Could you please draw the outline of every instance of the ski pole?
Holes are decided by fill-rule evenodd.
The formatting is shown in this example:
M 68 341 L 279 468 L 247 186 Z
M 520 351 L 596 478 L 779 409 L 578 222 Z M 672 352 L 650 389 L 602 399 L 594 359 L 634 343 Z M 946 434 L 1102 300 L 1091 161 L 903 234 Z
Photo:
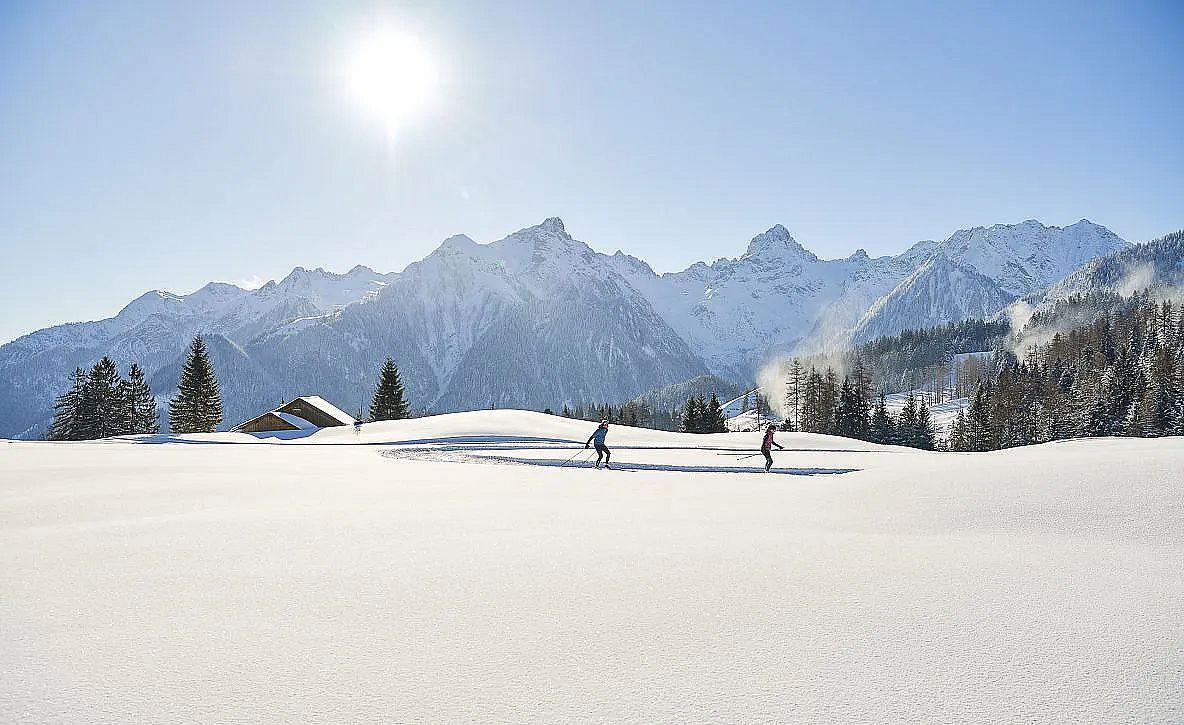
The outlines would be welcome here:
M 581 455 L 583 453 L 587 450 L 579 450 L 560 465 L 566 466 L 573 461 L 576 457 Z
M 739 457 L 737 460 L 743 460 L 747 458 L 754 457 L 762 454 L 759 452 Z

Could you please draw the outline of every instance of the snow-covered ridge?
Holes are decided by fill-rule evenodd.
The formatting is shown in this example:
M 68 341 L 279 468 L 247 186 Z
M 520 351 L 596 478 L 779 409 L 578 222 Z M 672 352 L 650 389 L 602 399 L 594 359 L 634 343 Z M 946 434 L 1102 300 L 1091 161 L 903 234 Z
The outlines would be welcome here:
M 898 333 L 904 329 L 928 326 L 961 319 L 990 317 L 1013 300 L 1042 290 L 1092 260 L 1126 248 L 1129 244 L 1106 228 L 1083 219 L 1067 227 L 1047 226 L 1033 220 L 1011 225 L 997 225 L 957 231 L 945 240 L 922 251 L 924 259 L 919 267 L 873 304 L 850 331 L 850 340 L 861 341 Z
M 154 290 L 139 297 L 110 319 L 47 328 L 0 347 L 0 437 L 25 430 L 48 417 L 48 406 L 75 365 L 88 366 L 105 353 L 126 364 L 136 360 L 150 375 L 173 364 L 188 338 L 199 332 L 225 337 L 232 360 L 229 387 L 243 386 L 227 419 L 299 391 L 322 390 L 352 409 L 362 401 L 376 365 L 388 354 L 397 358 L 417 399 L 443 410 L 508 405 L 536 407 L 591 400 L 620 400 L 706 373 L 749 382 L 765 360 L 815 345 L 843 344 L 858 335 L 881 334 L 976 314 L 991 314 L 1018 295 L 1073 271 L 1067 265 L 1126 244 L 1107 230 L 1084 220 L 1063 229 L 1033 222 L 960 230 L 941 242 L 921 241 L 900 254 L 872 258 L 860 249 L 843 259 L 823 260 L 796 241 L 787 228 L 778 224 L 751 238 L 741 255 L 696 263 L 681 271 L 656 274 L 649 264 L 622 251 L 607 256 L 570 235 L 561 219 L 553 217 L 487 244 L 457 234 L 400 273 L 382 274 L 360 264 L 344 274 L 301 267 L 254 290 L 213 282 L 187 295 Z

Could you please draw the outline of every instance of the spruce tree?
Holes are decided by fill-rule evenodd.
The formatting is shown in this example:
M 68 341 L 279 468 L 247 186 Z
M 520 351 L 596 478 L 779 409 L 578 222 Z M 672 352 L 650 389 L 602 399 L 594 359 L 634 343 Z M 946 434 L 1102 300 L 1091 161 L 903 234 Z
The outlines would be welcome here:
M 405 391 L 396 365 L 392 358 L 387 357 L 380 370 L 379 379 L 369 413 L 371 421 L 394 420 L 408 418 L 410 410 L 409 405 L 405 398 Z
M 1176 355 L 1175 371 L 1173 376 L 1172 391 L 1172 396 L 1174 400 L 1173 413 L 1174 420 L 1169 432 L 1175 435 L 1184 435 L 1184 329 L 1182 329 L 1179 342 L 1180 348 Z M 1184 310 L 1182 309 L 1181 320 L 1182 327 L 1184 327 Z
M 851 382 L 853 395 L 850 416 L 850 423 L 853 427 L 854 437 L 859 439 L 866 440 L 870 438 L 870 424 L 872 401 L 872 386 L 870 377 L 867 372 L 862 357 L 856 356 Z
M 701 406 L 701 399 L 696 396 L 692 396 L 684 406 L 681 427 L 682 432 L 697 433 L 701 432 L 703 415 L 703 409 Z
M 923 397 L 919 402 L 916 417 L 916 426 L 914 436 L 916 447 L 926 450 L 934 450 L 936 441 L 935 432 L 932 422 L 928 403 Z
M 855 438 L 856 436 L 854 419 L 856 415 L 856 404 L 854 400 L 855 393 L 848 376 L 844 376 L 840 389 L 834 415 L 835 424 L 833 431 L 836 435 Z
M 708 418 L 708 407 L 707 400 L 702 394 L 696 397 L 696 407 L 698 414 L 695 424 L 695 433 L 705 433 L 709 431 L 710 422 Z
M 901 445 L 913 447 L 921 447 L 921 437 L 919 433 L 919 413 L 916 399 L 914 395 L 910 393 L 899 417 L 898 432 L 898 440 Z
M 99 439 L 125 434 L 125 419 L 122 392 L 122 385 L 116 364 L 108 357 L 104 356 L 92 367 L 83 390 L 82 400 L 77 410 L 77 428 L 82 440 Z
M 948 450 L 953 451 L 964 451 L 968 450 L 967 432 L 967 420 L 965 408 L 959 410 L 953 423 L 948 441 Z
M 838 404 L 839 386 L 836 373 L 832 368 L 828 367 L 823 378 L 820 392 L 818 418 L 818 432 L 832 435 L 835 431 L 835 415 Z
M 881 391 L 870 423 L 870 440 L 876 443 L 885 444 L 891 444 L 895 442 L 895 434 L 892 420 L 886 406 L 886 395 Z
M 713 392 L 710 399 L 707 403 L 704 414 L 705 432 L 710 433 L 718 433 L 727 432 L 726 417 L 716 394 Z
M 56 399 L 54 406 L 55 413 L 53 422 L 46 431 L 46 440 L 55 441 L 81 440 L 77 417 L 87 382 L 87 376 L 81 367 L 77 367 L 71 377 L 71 387 Z
M 187 357 L 180 374 L 177 395 L 169 402 L 169 415 L 171 431 L 175 433 L 195 433 L 214 432 L 223 419 L 223 410 L 218 381 L 202 336 L 198 335 L 191 343 Z
M 126 432 L 130 434 L 153 434 L 159 432 L 159 422 L 157 409 L 154 397 L 141 368 L 133 363 L 129 371 L 128 377 L 124 382 L 122 391 Z

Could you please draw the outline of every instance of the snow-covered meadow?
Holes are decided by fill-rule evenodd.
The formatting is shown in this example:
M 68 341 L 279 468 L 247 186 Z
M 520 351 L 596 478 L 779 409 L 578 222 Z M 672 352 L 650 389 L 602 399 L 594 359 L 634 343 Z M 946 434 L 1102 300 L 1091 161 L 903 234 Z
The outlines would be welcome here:
M 289 440 L 228 434 L 85 443 L 0 443 L 0 722 L 561 720 L 882 722 L 887 721 L 1184 721 L 1184 438 L 1074 441 L 987 454 L 939 454 L 806 434 L 780 434 L 774 474 L 758 473 L 757 434 L 690 435 L 614 427 L 609 434 L 617 472 L 559 465 L 582 450 L 592 425 L 523 411 L 489 411 L 292 434 Z

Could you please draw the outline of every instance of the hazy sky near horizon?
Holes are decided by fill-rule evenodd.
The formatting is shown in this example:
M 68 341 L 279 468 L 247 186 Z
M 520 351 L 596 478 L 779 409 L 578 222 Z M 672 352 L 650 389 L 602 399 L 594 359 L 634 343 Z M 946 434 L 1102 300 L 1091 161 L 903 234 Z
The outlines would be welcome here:
M 430 2 L 9 2 L 0 11 L 0 342 L 54 323 L 106 317 L 149 288 L 188 293 L 210 280 L 259 283 L 301 266 L 343 271 L 361 262 L 382 271 L 400 270 L 457 232 L 488 242 L 553 215 L 563 217 L 569 232 L 601 251 L 626 250 L 663 271 L 742 252 L 749 238 L 778 222 L 822 257 L 898 252 L 919 239 L 943 238 L 959 228 L 1035 218 L 1057 226 L 1088 218 L 1138 242 L 1184 227 L 1184 4 L 1177 2 L 954 3 Z M 353 46 L 373 28 L 389 26 L 417 35 L 440 67 L 438 101 L 390 139 L 346 95 L 340 71 Z

